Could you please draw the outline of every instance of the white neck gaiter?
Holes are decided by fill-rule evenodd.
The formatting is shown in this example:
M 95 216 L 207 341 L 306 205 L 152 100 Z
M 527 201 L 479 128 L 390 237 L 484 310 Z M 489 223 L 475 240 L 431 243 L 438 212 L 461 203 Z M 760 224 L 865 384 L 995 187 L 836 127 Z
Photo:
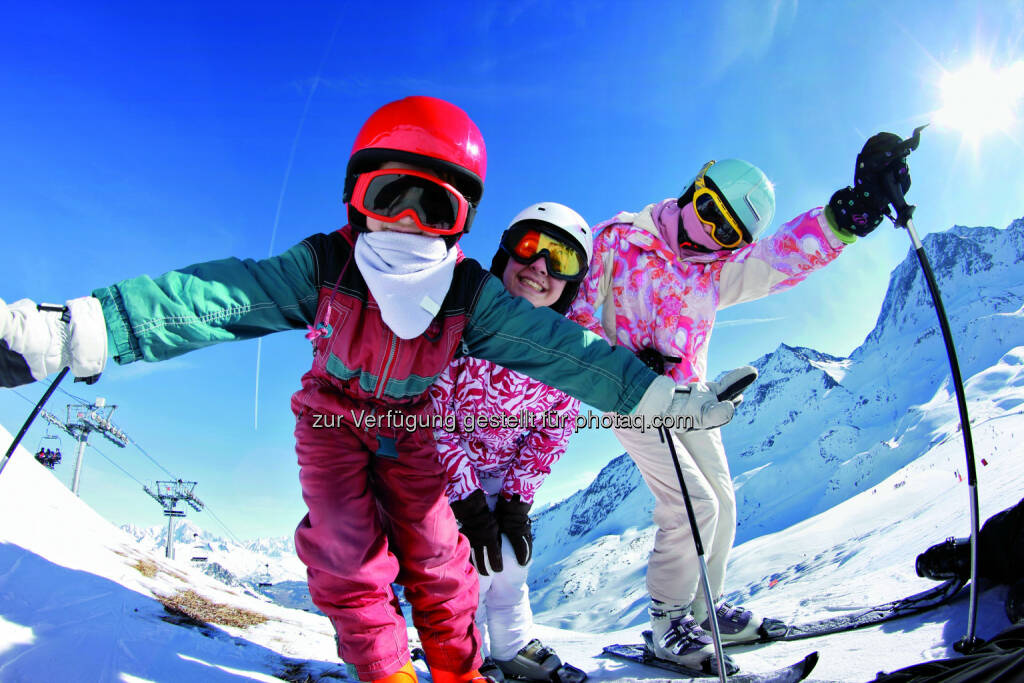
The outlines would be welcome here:
M 355 259 L 358 268 L 380 308 L 383 321 L 401 339 L 412 339 L 423 333 L 437 313 L 450 287 L 457 256 L 457 248 L 448 249 L 443 238 L 422 234 L 383 231 L 362 233 L 358 236 L 355 247 Z

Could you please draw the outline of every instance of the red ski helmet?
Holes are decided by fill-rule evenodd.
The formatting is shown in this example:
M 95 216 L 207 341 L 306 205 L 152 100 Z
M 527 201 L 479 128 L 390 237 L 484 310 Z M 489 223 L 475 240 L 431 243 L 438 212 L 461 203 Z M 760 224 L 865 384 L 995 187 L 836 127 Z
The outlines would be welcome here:
M 350 202 L 358 174 L 379 168 L 385 162 L 398 161 L 426 168 L 437 173 L 457 188 L 470 203 L 471 209 L 464 231 L 468 232 L 473 213 L 482 196 L 486 169 L 486 151 L 483 138 L 477 126 L 462 109 L 442 99 L 426 96 L 411 96 L 384 105 L 370 116 L 357 134 L 347 166 L 343 201 Z M 365 227 L 365 218 L 349 206 L 350 223 L 357 227 Z

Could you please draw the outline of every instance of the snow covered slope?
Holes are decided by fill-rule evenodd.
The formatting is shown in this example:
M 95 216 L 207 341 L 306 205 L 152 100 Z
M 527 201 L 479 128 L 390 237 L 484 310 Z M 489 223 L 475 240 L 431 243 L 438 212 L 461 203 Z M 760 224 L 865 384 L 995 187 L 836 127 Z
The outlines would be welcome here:
M 132 538 L 106 521 L 70 492 L 20 447 L 0 477 L 0 681 L 216 681 L 304 679 L 308 673 L 316 679 L 345 670 L 333 659 L 334 645 L 333 631 L 325 618 L 301 611 L 286 609 L 230 588 L 188 567 L 141 548 Z M 267 620 L 254 626 L 208 626 L 167 611 L 161 601 L 202 603 L 203 599 L 225 607 L 226 613 L 245 622 L 248 611 Z M 6 450 L 11 436 L 0 428 L 0 450 Z
M 261 538 L 242 544 L 219 536 L 201 528 L 187 519 L 182 519 L 175 525 L 174 534 L 175 559 L 185 562 L 230 585 L 243 585 L 255 586 L 261 583 L 300 583 L 305 585 L 306 571 L 295 552 L 293 540 L 289 537 Z M 136 540 L 141 547 L 161 555 L 165 554 L 167 530 L 166 525 L 143 527 L 128 524 L 120 528 Z

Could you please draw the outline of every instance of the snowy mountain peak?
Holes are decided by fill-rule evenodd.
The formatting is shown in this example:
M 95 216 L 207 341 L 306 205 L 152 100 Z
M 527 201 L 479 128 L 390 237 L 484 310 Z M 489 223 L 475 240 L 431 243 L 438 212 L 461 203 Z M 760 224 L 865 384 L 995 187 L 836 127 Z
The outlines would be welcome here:
M 955 308 L 964 296 L 977 300 L 989 295 L 1002 298 L 1006 283 L 1000 275 L 1004 269 L 1011 268 L 1024 261 L 1024 217 L 1014 221 L 1007 229 L 1001 230 L 991 227 L 975 227 L 955 226 L 948 231 L 927 234 L 922 240 L 925 251 L 947 308 Z M 862 345 L 851 356 L 856 359 L 859 353 L 870 353 L 869 347 L 889 342 L 889 336 L 898 336 L 908 331 L 920 333 L 936 322 L 933 304 L 916 254 L 912 248 L 906 257 L 891 273 L 888 288 L 875 326 Z

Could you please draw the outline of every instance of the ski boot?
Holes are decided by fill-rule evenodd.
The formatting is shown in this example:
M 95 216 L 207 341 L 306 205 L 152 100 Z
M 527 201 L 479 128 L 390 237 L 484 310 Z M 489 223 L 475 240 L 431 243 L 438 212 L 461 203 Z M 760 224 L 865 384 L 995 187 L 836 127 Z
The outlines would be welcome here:
M 406 662 L 401 669 L 391 674 L 381 678 L 373 679 L 373 683 L 417 683 L 418 679 L 416 672 L 410 660 Z
M 651 653 L 657 657 L 699 671 L 709 674 L 717 673 L 717 660 L 713 641 L 711 635 L 697 624 L 688 606 L 680 606 L 654 601 L 649 610 L 652 628 L 650 645 Z M 731 675 L 739 669 L 729 657 L 724 656 L 727 674 Z
M 735 607 L 729 603 L 722 601 L 716 608 L 716 615 L 720 636 L 723 642 L 744 641 L 752 641 L 758 638 L 762 620 L 755 617 L 751 610 L 741 607 Z M 699 621 L 701 628 L 710 634 L 712 629 L 707 613 L 705 602 L 701 601 L 694 605 L 693 614 L 695 621 Z
M 506 683 L 503 671 L 492 658 L 487 657 L 479 669 L 480 674 L 485 676 L 491 679 L 497 683 Z
M 757 617 L 751 610 L 742 606 L 735 606 L 730 603 L 723 601 L 718 603 L 716 614 L 720 637 L 724 643 L 737 642 L 754 642 L 761 639 L 766 640 L 785 632 L 788 627 L 785 623 L 777 619 Z M 695 620 L 700 620 L 700 627 L 710 633 L 712 628 L 707 615 L 706 605 L 701 602 L 694 606 L 693 612 Z
M 541 681 L 555 683 L 582 683 L 587 677 L 586 673 L 579 669 L 570 665 L 564 664 L 553 650 L 545 646 L 537 639 L 533 639 L 517 653 L 512 660 L 493 660 L 506 677 L 531 681 Z
M 916 558 L 916 572 L 919 577 L 940 581 L 945 581 L 958 578 L 965 581 L 970 577 L 970 539 L 949 537 L 942 543 L 934 545 Z
M 1020 580 L 1010 586 L 1005 603 L 1005 608 L 1007 616 L 1012 624 L 1024 623 L 1024 580 Z
M 497 683 L 493 679 L 487 676 L 476 669 L 466 673 L 460 674 L 432 668 L 430 670 L 432 680 L 436 683 Z

